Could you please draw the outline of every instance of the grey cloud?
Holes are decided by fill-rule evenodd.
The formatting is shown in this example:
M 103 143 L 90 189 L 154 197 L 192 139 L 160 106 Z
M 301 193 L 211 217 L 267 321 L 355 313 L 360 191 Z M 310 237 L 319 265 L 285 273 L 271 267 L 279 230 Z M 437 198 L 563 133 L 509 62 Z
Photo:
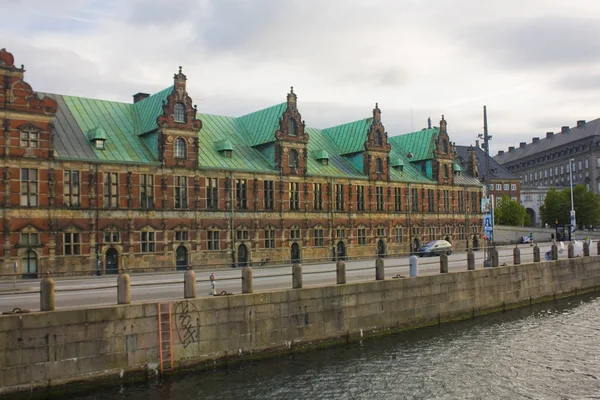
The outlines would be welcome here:
M 495 61 L 511 67 L 541 67 L 564 65 L 571 65 L 600 60 L 600 26 L 596 20 L 589 19 L 562 17 L 536 18 L 511 22 L 502 21 L 492 25 L 481 25 L 473 27 L 462 38 L 485 56 L 490 56 Z
M 564 76 L 556 82 L 556 87 L 562 90 L 571 91 L 575 90 L 576 91 L 596 91 L 600 89 L 600 73 L 579 73 L 574 73 L 568 74 Z
M 172 1 L 156 0 L 135 0 L 131 5 L 127 19 L 131 23 L 137 26 L 167 26 L 179 23 L 183 23 L 192 21 L 205 10 L 204 2 L 193 0 L 176 0 Z

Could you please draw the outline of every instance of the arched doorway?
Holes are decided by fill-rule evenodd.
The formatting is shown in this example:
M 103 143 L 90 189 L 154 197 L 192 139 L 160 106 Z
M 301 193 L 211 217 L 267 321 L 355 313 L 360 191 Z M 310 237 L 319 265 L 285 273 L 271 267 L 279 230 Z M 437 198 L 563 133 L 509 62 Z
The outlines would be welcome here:
M 380 239 L 377 243 L 377 257 L 380 258 L 384 258 L 385 256 L 385 245 L 384 241 Z
M 337 244 L 336 249 L 336 258 L 338 261 L 341 260 L 345 260 L 346 256 L 346 250 L 345 245 L 343 241 L 339 241 Z
M 475 251 L 479 250 L 479 242 L 477 236 L 473 236 L 473 250 Z
M 420 247 L 420 242 L 418 238 L 415 238 L 413 241 L 413 253 L 417 253 Z
M 292 243 L 291 248 L 291 261 L 292 263 L 296 263 L 300 262 L 300 249 L 298 243 Z
M 528 217 L 528 221 L 526 218 L 526 225 L 524 226 L 538 226 L 536 218 L 536 211 L 531 208 L 527 208 L 526 210 Z
M 114 248 L 109 248 L 106 252 L 105 258 L 106 260 L 106 274 L 118 274 L 119 270 L 118 261 L 118 253 L 116 249 Z
M 23 255 L 21 260 L 22 270 L 22 274 L 23 278 L 37 278 L 37 254 L 32 250 L 27 250 Z
M 185 246 L 181 245 L 177 248 L 176 253 L 176 270 L 186 270 L 188 266 L 188 254 L 187 249 Z
M 237 265 L 240 267 L 244 267 L 247 265 L 248 259 L 248 250 L 246 246 L 247 245 L 241 244 L 238 246 L 237 253 Z

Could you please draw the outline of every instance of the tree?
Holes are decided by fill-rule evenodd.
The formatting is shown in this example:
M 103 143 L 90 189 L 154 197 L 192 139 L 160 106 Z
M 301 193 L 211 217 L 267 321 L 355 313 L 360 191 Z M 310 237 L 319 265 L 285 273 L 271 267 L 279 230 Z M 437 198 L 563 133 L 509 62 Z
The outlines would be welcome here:
M 523 226 L 527 213 L 525 208 L 516 201 L 511 199 L 508 195 L 503 195 L 498 206 L 494 210 L 494 223 L 500 225 Z
M 570 225 L 570 214 L 571 206 L 570 197 L 571 193 L 569 187 L 559 192 L 553 187 L 547 194 L 543 204 L 540 208 L 540 213 L 542 218 L 542 222 L 554 226 L 557 220 L 559 225 Z M 573 190 L 573 201 L 576 214 L 576 220 L 579 226 L 587 226 L 594 225 L 600 221 L 600 198 L 593 193 L 587 190 L 585 186 L 580 184 L 575 186 Z

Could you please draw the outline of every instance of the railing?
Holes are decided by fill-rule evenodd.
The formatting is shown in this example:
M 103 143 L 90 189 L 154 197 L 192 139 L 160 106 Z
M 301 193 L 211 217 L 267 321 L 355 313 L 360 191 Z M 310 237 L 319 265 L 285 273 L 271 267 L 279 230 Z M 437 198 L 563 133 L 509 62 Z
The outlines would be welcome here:
M 55 293 L 117 288 L 117 304 L 131 304 L 131 287 L 137 287 L 175 285 L 184 285 L 184 298 L 197 298 L 196 283 L 201 282 L 206 283 L 206 279 L 198 280 L 195 270 L 189 269 L 184 273 L 184 280 L 172 280 L 164 282 L 131 283 L 130 275 L 124 272 L 120 273 L 117 277 L 116 284 L 98 285 L 90 287 L 56 288 L 54 279 L 48 275 L 41 280 L 39 290 L 20 291 L 19 294 L 25 294 L 40 293 L 40 311 L 51 311 L 55 309 Z M 338 261 L 335 266 L 335 270 L 327 269 L 316 271 L 303 272 L 302 264 L 296 263 L 291 265 L 291 271 L 283 273 L 253 275 L 253 268 L 247 265 L 241 269 L 241 276 L 220 278 L 218 282 L 241 281 L 241 294 L 253 293 L 253 279 L 292 277 L 292 289 L 303 288 L 303 276 L 330 274 L 335 273 L 337 284 L 345 284 L 347 276 L 346 261 Z M 409 276 L 414 277 L 419 275 L 419 267 L 439 265 L 439 273 L 446 274 L 449 270 L 449 262 L 448 255 L 442 253 L 437 260 L 433 258 L 421 261 L 414 254 L 408 258 Z M 511 254 L 499 256 L 497 247 L 491 249 L 491 267 L 495 267 L 521 264 L 521 258 L 522 248 L 515 246 Z M 363 267 L 350 268 L 352 272 L 359 271 L 375 270 L 375 280 L 385 280 L 385 270 L 400 267 L 407 267 L 406 262 L 402 263 L 385 265 L 384 259 L 377 258 L 374 265 Z M 544 259 L 558 260 L 560 252 L 555 242 Z M 473 251 L 466 252 L 467 270 L 475 270 L 475 256 Z M 537 244 L 531 248 L 533 253 L 533 262 L 540 262 L 541 258 L 540 250 Z M 572 241 L 567 247 L 567 258 L 575 258 L 575 246 Z M 583 242 L 582 257 L 590 256 L 590 243 Z M 223 291 L 214 293 L 217 296 L 234 294 Z M 600 241 L 597 245 L 597 254 L 600 255 Z M 466 259 L 461 258 L 452 260 L 452 262 L 459 262 Z M 26 310 L 14 309 L 14 312 L 29 312 Z M 392 278 L 408 278 L 399 274 Z

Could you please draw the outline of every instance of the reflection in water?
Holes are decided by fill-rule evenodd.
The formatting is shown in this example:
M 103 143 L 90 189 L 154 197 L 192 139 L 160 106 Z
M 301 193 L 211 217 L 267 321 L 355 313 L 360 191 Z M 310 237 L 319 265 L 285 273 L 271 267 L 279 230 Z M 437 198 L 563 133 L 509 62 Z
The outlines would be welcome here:
M 229 369 L 183 375 L 170 380 L 107 390 L 76 398 L 82 400 L 132 399 L 139 400 L 231 399 L 397 399 L 401 398 L 438 399 L 514 399 L 523 398 L 540 399 L 587 398 L 600 395 L 600 296 L 581 296 L 569 299 L 477 319 L 434 327 L 350 345 L 252 363 Z

